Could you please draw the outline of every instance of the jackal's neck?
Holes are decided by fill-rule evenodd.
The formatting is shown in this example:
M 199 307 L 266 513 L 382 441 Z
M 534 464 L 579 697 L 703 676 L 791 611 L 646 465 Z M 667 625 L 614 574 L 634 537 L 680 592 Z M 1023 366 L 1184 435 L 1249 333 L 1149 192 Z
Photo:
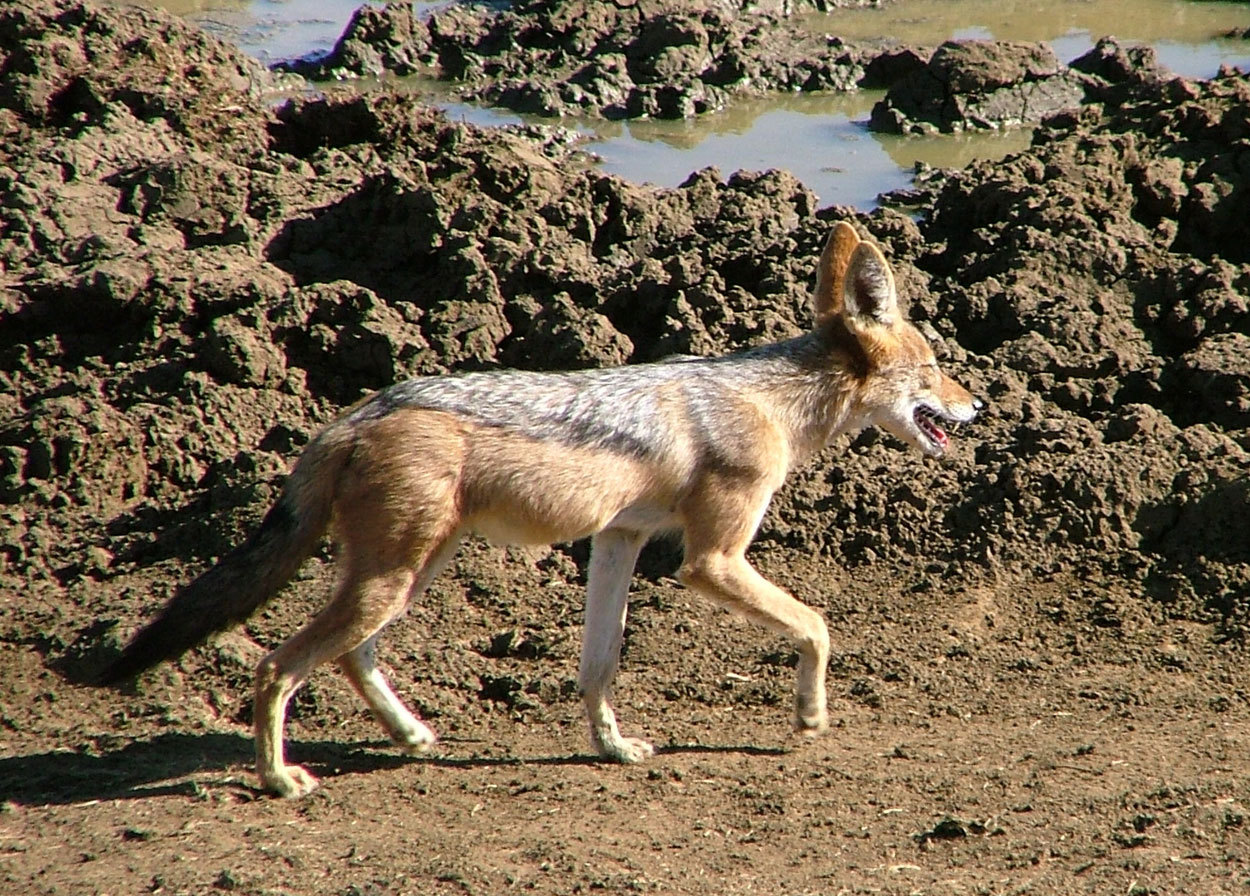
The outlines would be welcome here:
M 825 447 L 835 435 L 853 426 L 853 410 L 857 377 L 852 363 L 823 333 L 813 332 L 790 340 L 753 350 L 749 354 L 761 361 L 756 384 L 763 410 L 788 437 L 791 447 L 791 467 L 802 464 Z

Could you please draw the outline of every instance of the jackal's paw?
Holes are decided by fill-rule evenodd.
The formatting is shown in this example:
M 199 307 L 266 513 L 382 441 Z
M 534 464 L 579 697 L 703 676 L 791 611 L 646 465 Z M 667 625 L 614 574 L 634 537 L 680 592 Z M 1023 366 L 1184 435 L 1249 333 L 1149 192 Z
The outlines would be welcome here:
M 418 723 L 419 727 L 393 733 L 391 737 L 393 743 L 404 752 L 410 755 L 419 755 L 429 752 L 437 742 L 437 736 L 432 730 L 422 724 Z
M 319 786 L 318 779 L 299 765 L 287 765 L 274 770 L 260 772 L 261 782 L 264 789 L 284 798 L 293 799 L 308 795 Z
M 795 731 L 805 738 L 814 739 L 827 733 L 829 729 L 827 721 L 823 719 L 815 723 L 811 723 L 801 720 L 795 720 Z
M 796 710 L 793 724 L 796 732 L 808 737 L 819 736 L 828 730 L 827 710 L 823 702 L 809 702 L 799 699 L 796 703 Z
M 641 762 L 654 755 L 655 750 L 652 744 L 640 738 L 618 737 L 609 742 L 596 739 L 595 746 L 601 758 L 610 761 L 626 764 Z

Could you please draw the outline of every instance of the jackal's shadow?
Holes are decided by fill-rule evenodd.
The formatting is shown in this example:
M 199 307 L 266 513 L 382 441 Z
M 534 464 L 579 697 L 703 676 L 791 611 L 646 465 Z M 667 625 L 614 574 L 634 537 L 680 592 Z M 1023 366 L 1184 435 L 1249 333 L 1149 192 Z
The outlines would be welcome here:
M 194 796 L 202 786 L 233 786 L 245 793 L 260 796 L 252 771 L 254 754 L 251 736 L 227 733 L 197 734 L 170 733 L 128 743 L 116 749 L 84 751 L 59 750 L 0 758 L 0 797 L 22 805 L 64 805 L 99 800 L 137 799 L 175 795 Z M 557 766 L 591 766 L 602 761 L 589 754 L 530 756 L 431 755 L 416 758 L 397 752 L 386 742 L 296 741 L 288 741 L 288 756 L 324 779 L 399 768 L 414 763 L 445 769 L 468 769 L 528 765 Z M 706 753 L 738 753 L 761 756 L 785 755 L 786 749 L 737 745 L 722 746 L 673 744 L 659 747 L 659 754 Z
M 253 774 L 254 748 L 251 736 L 231 733 L 195 734 L 170 733 L 128 743 L 116 749 L 81 751 L 59 750 L 0 758 L 0 793 L 3 799 L 26 805 L 69 804 L 93 800 L 142 798 L 166 795 L 193 795 L 201 785 L 235 785 L 243 792 L 258 792 Z M 316 773 L 325 776 L 401 766 L 413 759 L 384 750 L 383 743 L 357 743 L 288 741 L 289 752 Z

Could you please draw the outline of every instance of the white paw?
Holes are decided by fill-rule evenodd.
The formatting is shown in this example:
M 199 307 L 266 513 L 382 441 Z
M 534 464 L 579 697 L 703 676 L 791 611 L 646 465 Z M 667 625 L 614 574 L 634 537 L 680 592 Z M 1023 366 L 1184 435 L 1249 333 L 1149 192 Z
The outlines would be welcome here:
M 796 715 L 793 723 L 795 732 L 812 739 L 827 732 L 829 728 L 827 716 L 823 711 L 818 715 Z
M 393 743 L 404 752 L 410 755 L 419 755 L 429 752 L 437 742 L 437 737 L 434 732 L 424 725 L 391 736 Z
M 806 699 L 800 697 L 796 699 L 795 714 L 793 722 L 796 731 L 810 738 L 822 734 L 828 730 L 827 709 L 824 700 Z
M 610 741 L 602 741 L 595 744 L 601 758 L 611 761 L 627 764 L 641 762 L 654 755 L 655 750 L 652 744 L 640 738 L 618 736 Z
M 814 739 L 827 733 L 829 729 L 828 723 L 822 720 L 821 722 L 811 725 L 801 721 L 796 721 L 795 727 L 795 731 L 802 736 L 809 739 Z
M 287 765 L 274 770 L 260 772 L 261 781 L 263 788 L 284 798 L 293 799 L 308 795 L 319 786 L 318 779 L 299 765 Z

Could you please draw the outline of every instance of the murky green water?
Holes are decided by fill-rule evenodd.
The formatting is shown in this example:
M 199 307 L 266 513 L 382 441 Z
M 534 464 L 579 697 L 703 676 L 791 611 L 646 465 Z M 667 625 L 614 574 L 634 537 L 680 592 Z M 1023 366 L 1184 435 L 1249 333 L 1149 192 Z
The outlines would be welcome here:
M 907 185 L 917 160 L 936 166 L 960 166 L 975 158 L 998 158 L 1029 145 L 1027 129 L 954 136 L 902 137 L 869 133 L 863 124 L 880 93 L 864 92 L 848 96 L 787 95 L 765 100 L 743 101 L 694 122 L 647 121 L 624 123 L 564 119 L 562 123 L 590 135 L 604 170 L 638 181 L 676 186 L 692 171 L 714 164 L 726 175 L 738 169 L 787 168 L 819 195 L 822 202 L 870 207 L 878 193 Z M 879 9 L 844 10 L 804 16 L 806 27 L 855 39 L 885 39 L 908 44 L 934 45 L 952 37 L 1049 41 L 1064 62 L 1082 54 L 1104 35 L 1154 45 L 1162 63 L 1183 76 L 1210 77 L 1225 63 L 1250 68 L 1250 41 L 1219 37 L 1230 30 L 1250 28 L 1250 4 L 1191 0 L 902 0 Z M 130 0 L 181 14 L 268 62 L 331 49 L 360 0 Z M 518 116 L 483 108 L 452 104 L 448 113 L 482 125 L 519 121 Z

